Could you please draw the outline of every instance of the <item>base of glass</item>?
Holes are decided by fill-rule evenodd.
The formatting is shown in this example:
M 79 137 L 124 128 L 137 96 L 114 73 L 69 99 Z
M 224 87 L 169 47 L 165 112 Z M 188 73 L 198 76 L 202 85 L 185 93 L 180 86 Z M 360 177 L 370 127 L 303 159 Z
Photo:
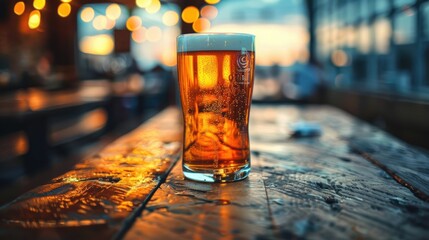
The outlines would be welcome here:
M 199 169 L 197 170 L 189 168 L 185 163 L 182 167 L 184 175 L 187 179 L 202 182 L 230 182 L 239 181 L 245 179 L 249 174 L 251 169 L 250 164 L 248 164 L 240 168 L 234 168 L 233 170 L 227 169 L 223 169 L 203 170 Z

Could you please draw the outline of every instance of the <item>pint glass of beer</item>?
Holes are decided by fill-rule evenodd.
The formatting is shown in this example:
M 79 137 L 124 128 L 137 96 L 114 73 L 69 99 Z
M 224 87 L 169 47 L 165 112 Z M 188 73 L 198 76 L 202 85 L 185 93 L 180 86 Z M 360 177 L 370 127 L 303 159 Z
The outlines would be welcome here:
M 241 180 L 247 177 L 250 171 L 250 158 L 248 124 L 253 86 L 255 57 L 254 46 L 254 36 L 247 34 L 227 33 L 223 34 L 211 33 L 207 34 L 188 34 L 180 35 L 177 40 L 177 66 L 184 123 L 183 160 L 183 171 L 186 178 L 198 181 L 213 182 L 228 182 Z

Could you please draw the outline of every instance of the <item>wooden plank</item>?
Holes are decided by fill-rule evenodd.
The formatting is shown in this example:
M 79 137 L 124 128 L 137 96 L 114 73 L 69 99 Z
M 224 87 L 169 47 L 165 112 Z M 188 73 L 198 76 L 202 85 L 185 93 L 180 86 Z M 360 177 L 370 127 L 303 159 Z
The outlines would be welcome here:
M 384 171 L 351 150 L 349 140 L 344 137 L 353 135 L 357 131 L 376 131 L 370 127 L 330 107 L 299 108 L 292 106 L 254 106 L 251 115 L 251 125 L 252 172 L 248 180 L 230 184 L 217 184 L 197 183 L 183 179 L 179 165 L 155 194 L 144 211 L 127 234 L 124 239 L 172 239 L 176 238 L 233 239 L 273 238 L 278 239 L 298 238 L 321 239 L 425 239 L 429 232 L 429 204 L 416 197 L 406 188 L 399 184 Z M 290 138 L 289 126 L 299 120 L 319 122 L 324 130 L 322 136 L 315 138 Z M 219 203 L 230 203 L 225 205 Z
M 299 108 L 292 106 L 279 106 L 271 108 L 266 108 L 257 106 L 253 108 L 258 112 L 258 119 L 253 120 L 264 122 L 274 118 L 272 126 L 264 125 L 264 128 L 271 127 L 271 131 L 279 141 L 291 141 L 327 151 L 338 156 L 346 155 L 350 153 L 360 155 L 382 169 L 401 184 L 409 188 L 417 197 L 429 202 L 429 156 L 383 131 L 359 120 L 338 109 L 327 106 L 304 106 Z M 320 124 L 323 130 L 322 136 L 318 138 L 288 139 L 290 132 L 289 127 L 295 122 L 304 120 Z M 280 137 L 276 132 L 287 134 Z M 287 140 L 281 138 L 285 136 Z
M 12 202 L 0 208 L 0 239 L 39 239 L 54 238 L 81 239 L 110 238 L 119 230 L 126 219 L 139 209 L 160 183 L 165 180 L 167 174 L 178 158 L 182 137 L 182 127 L 179 123 L 179 112 L 172 108 L 166 110 L 131 133 L 119 139 L 98 154 L 77 164 L 73 170 L 19 197 Z
M 159 188 L 148 204 L 142 215 L 137 220 L 124 239 L 249 239 L 255 237 L 269 237 L 271 225 L 267 203 L 267 198 L 260 171 L 255 167 L 249 178 L 239 182 L 219 184 L 202 183 L 184 180 L 180 162 L 175 167 L 165 183 Z

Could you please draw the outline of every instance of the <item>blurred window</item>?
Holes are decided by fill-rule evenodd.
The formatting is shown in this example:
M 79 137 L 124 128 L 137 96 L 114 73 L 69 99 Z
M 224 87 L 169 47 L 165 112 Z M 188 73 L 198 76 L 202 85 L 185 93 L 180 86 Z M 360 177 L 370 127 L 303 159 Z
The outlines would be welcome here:
M 390 5 L 389 0 L 378 0 L 374 1 L 375 5 L 375 12 L 378 13 L 384 14 L 387 13 L 390 9 Z
M 395 44 L 401 45 L 406 44 L 410 44 L 415 42 L 416 34 L 416 16 L 414 8 L 406 8 L 394 16 L 394 32 L 393 30 Z
M 429 40 L 429 2 L 427 2 L 422 5 L 422 11 L 423 21 L 424 30 L 423 28 L 424 36 L 425 40 Z
M 397 7 L 401 7 L 405 5 L 410 5 L 414 3 L 415 3 L 416 0 L 394 0 L 394 6 Z M 376 0 L 378 1 L 380 0 Z

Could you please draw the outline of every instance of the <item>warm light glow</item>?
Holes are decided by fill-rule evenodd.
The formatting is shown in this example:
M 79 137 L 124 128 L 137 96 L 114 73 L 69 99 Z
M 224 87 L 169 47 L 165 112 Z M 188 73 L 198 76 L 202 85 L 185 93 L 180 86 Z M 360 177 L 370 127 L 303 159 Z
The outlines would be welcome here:
M 105 29 L 108 30 L 113 29 L 115 27 L 116 23 L 116 21 L 109 18 L 106 18 L 106 24 Z
M 58 7 L 58 11 L 57 11 L 59 16 L 64 17 L 70 16 L 69 15 L 71 11 L 71 5 L 68 3 L 61 3 Z
M 332 53 L 331 58 L 331 59 L 334 65 L 339 67 L 343 67 L 347 65 L 348 61 L 348 57 L 346 52 L 342 50 L 336 50 Z
M 33 10 L 30 14 L 30 16 L 28 21 L 28 25 L 30 29 L 34 29 L 38 27 L 39 27 L 41 20 L 41 15 L 39 10 Z
M 90 36 L 84 37 L 80 42 L 79 47 L 81 52 L 89 54 L 98 55 L 107 55 L 113 52 L 114 47 L 114 43 L 113 39 L 110 35 L 104 34 L 100 34 L 102 35 Z
M 297 61 L 302 61 L 306 57 L 304 52 L 307 47 L 309 39 L 308 30 L 302 26 L 296 26 L 276 24 L 264 24 L 250 23 L 248 24 L 225 24 L 213 26 L 210 28 L 210 32 L 236 32 L 247 33 L 255 35 L 257 40 L 255 43 L 255 47 L 258 56 L 255 60 L 257 65 L 270 66 L 274 64 L 277 64 L 281 66 L 289 66 L 293 64 Z
M 134 31 L 133 31 L 131 36 L 134 42 L 135 41 L 137 43 L 141 43 L 145 41 L 146 39 L 146 28 L 142 27 L 140 27 L 140 28 Z
M 94 8 L 88 7 L 87 7 L 83 9 L 81 13 L 81 17 L 82 21 L 87 22 L 91 22 L 89 21 L 93 20 L 95 13 L 93 9 Z
M 106 28 L 107 22 L 107 18 L 105 16 L 101 15 L 94 17 L 93 23 L 92 23 L 94 28 L 97 30 L 102 30 Z
M 73 0 L 61 0 L 61 2 L 68 3 L 69 3 Z
M 162 64 L 166 65 L 167 66 L 172 67 L 176 65 L 177 63 L 176 51 L 163 51 L 161 56 L 161 60 Z
M 210 55 L 200 55 L 198 56 L 197 57 L 197 62 L 198 84 L 200 88 L 208 89 L 213 88 L 217 85 L 218 77 L 218 68 L 213 68 L 213 66 L 217 66 L 217 62 L 218 58 L 216 56 Z
M 136 0 L 136 5 L 141 8 L 145 8 L 149 6 L 150 4 L 151 6 L 152 0 Z
M 150 13 L 148 14 L 153 14 L 159 11 L 161 7 L 161 4 L 159 0 L 152 0 L 151 4 L 147 7 L 146 8 L 146 12 Z
M 177 24 L 179 19 L 179 18 L 178 14 L 174 11 L 168 11 L 166 12 L 165 12 L 162 18 L 162 22 L 167 26 L 173 26 Z
M 208 6 L 204 6 L 201 10 L 201 16 L 208 19 L 214 19 L 216 18 L 218 14 L 218 10 L 215 6 L 207 5 Z
M 162 36 L 162 31 L 159 27 L 155 26 L 151 26 L 153 27 L 148 28 L 146 33 L 146 37 L 148 41 L 152 42 L 156 42 L 160 40 L 161 40 Z
M 46 3 L 45 0 L 34 0 L 33 5 L 34 8 L 38 10 L 42 10 L 45 6 Z
M 200 18 L 194 22 L 193 25 L 193 30 L 196 32 L 202 32 L 207 30 L 211 28 L 210 27 L 211 25 L 209 20 L 205 18 Z
M 206 3 L 211 4 L 216 4 L 220 2 L 220 0 L 205 0 Z
M 14 7 L 14 13 L 17 15 L 22 15 L 24 13 L 25 9 L 25 3 L 21 1 L 19 2 L 17 2 Z
M 131 17 L 127 19 L 126 24 L 126 26 L 129 31 L 133 31 L 141 27 L 142 23 L 141 18 L 137 16 L 131 16 Z
M 189 6 L 185 8 L 182 13 L 182 20 L 187 23 L 192 23 L 196 21 L 198 19 L 199 15 L 199 9 L 194 6 Z
M 107 7 L 106 12 L 106 16 L 110 19 L 115 20 L 119 18 L 121 14 L 121 9 L 119 5 L 115 3 L 116 4 L 111 4 Z

